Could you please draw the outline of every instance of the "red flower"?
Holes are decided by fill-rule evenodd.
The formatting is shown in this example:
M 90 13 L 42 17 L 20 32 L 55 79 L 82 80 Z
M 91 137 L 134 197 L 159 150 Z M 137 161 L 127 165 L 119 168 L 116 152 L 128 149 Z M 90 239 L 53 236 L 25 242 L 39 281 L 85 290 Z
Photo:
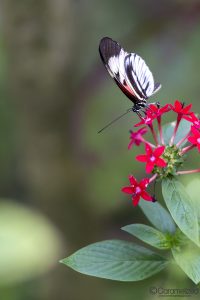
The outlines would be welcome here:
M 139 203 L 140 197 L 147 201 L 154 201 L 154 199 L 151 195 L 146 192 L 146 189 L 149 183 L 149 179 L 147 178 L 142 179 L 139 183 L 136 179 L 136 178 L 131 175 L 129 176 L 130 186 L 122 187 L 122 192 L 133 195 L 132 196 L 132 201 L 134 206 L 135 206 Z
M 171 105 L 172 110 L 178 114 L 181 115 L 190 115 L 192 112 L 190 110 L 192 106 L 192 104 L 190 104 L 184 107 L 184 103 L 179 102 L 181 101 L 176 100 L 173 107 L 173 105 Z
M 128 149 L 130 149 L 133 144 L 137 145 L 138 146 L 144 141 L 142 137 L 142 135 L 146 134 L 147 130 L 148 132 L 147 128 L 144 127 L 135 132 L 131 131 L 129 132 L 131 133 L 130 138 L 131 140 L 128 146 Z
M 193 123 L 193 124 L 196 128 L 200 128 L 200 119 L 193 113 L 189 114 L 191 115 L 185 116 L 184 115 L 184 119 L 185 119 Z
M 134 125 L 134 127 L 138 127 L 142 125 L 150 125 L 151 127 L 153 120 L 157 117 L 150 114 L 147 112 L 147 115 L 143 118 L 140 119 L 142 120 L 138 123 Z
M 166 112 L 170 111 L 172 108 L 172 106 L 168 104 L 162 107 L 158 107 L 160 106 L 154 104 L 150 104 L 147 110 L 146 111 L 146 116 L 143 118 L 142 118 L 140 122 L 134 125 L 136 127 L 143 125 L 147 125 L 151 126 L 154 119 L 158 118 L 163 114 Z
M 200 132 L 195 126 L 191 126 L 191 131 L 193 134 L 193 136 L 188 137 L 188 141 L 197 146 L 199 153 L 200 151 Z
M 164 106 L 162 107 L 158 106 L 160 105 L 150 104 L 147 113 L 148 111 L 148 115 L 152 115 L 157 118 L 161 116 L 165 113 L 171 110 L 171 105 L 167 104 Z
M 160 157 L 163 153 L 165 149 L 165 146 L 161 146 L 157 147 L 154 151 L 148 144 L 145 145 L 146 155 L 140 155 L 136 156 L 136 159 L 141 162 L 146 162 L 146 171 L 147 173 L 151 173 L 155 165 L 162 168 L 167 166 L 167 164 L 164 159 L 160 158 Z

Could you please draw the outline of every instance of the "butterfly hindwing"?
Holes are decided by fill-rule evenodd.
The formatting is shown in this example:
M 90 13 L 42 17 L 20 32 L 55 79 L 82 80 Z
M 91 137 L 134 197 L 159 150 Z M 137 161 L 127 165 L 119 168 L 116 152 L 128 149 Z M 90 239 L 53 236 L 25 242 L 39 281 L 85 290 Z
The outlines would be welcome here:
M 142 97 L 146 99 L 150 97 L 154 93 L 162 86 L 159 84 L 154 84 L 154 79 L 152 74 L 145 62 L 139 55 L 135 54 L 131 53 L 133 54 L 128 54 L 125 59 L 125 68 L 127 76 L 131 85 L 135 85 L 134 86 L 138 94 Z
M 144 62 L 138 55 L 134 54 L 129 54 L 125 59 L 125 68 L 127 76 L 129 83 L 133 86 L 137 93 L 139 97 L 144 99 L 148 98 L 147 95 L 147 90 L 152 87 L 153 80 L 152 75 L 148 68 L 145 64 Z

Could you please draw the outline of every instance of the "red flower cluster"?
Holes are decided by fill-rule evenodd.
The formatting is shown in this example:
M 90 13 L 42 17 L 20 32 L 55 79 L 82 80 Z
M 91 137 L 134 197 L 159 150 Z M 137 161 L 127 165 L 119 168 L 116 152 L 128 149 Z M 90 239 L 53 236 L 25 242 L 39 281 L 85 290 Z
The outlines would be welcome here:
M 144 177 L 139 183 L 133 175 L 129 176 L 130 185 L 122 188 L 123 193 L 132 194 L 132 199 L 133 205 L 137 205 L 141 197 L 142 198 L 147 201 L 156 201 L 146 190 L 149 184 L 153 181 L 161 178 L 183 174 L 187 174 L 191 173 L 200 172 L 200 169 L 185 171 L 179 171 L 179 168 L 182 167 L 183 161 L 183 155 L 191 149 L 196 147 L 200 153 L 200 119 L 191 110 L 192 105 L 190 104 L 186 106 L 177 99 L 172 106 L 172 104 L 167 104 L 161 108 L 159 104 L 150 104 L 145 113 L 145 117 L 140 117 L 140 122 L 134 125 L 134 127 L 138 127 L 145 124 L 145 126 L 136 131 L 130 131 L 130 142 L 127 149 L 131 149 L 133 145 L 138 146 L 144 144 L 146 154 L 141 154 L 136 156 L 136 160 L 143 163 L 146 163 L 146 173 L 148 174 L 152 173 L 152 177 L 149 179 Z M 164 114 L 171 111 L 177 114 L 176 123 L 170 140 L 166 144 L 164 141 L 162 125 L 161 119 Z M 174 143 L 179 125 L 183 118 L 191 123 L 191 128 L 178 142 Z M 149 142 L 143 137 L 149 130 L 152 134 L 155 144 Z M 154 129 L 154 121 L 157 121 L 158 129 L 158 136 Z M 191 144 L 183 148 L 183 143 L 188 142 Z

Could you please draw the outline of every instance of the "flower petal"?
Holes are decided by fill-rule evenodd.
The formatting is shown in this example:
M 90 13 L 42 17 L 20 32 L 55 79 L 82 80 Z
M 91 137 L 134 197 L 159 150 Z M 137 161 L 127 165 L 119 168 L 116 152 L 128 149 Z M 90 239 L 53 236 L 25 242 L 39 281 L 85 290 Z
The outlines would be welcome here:
M 141 141 L 138 137 L 135 141 L 135 145 L 139 146 L 142 142 L 142 139 Z
M 140 198 L 140 195 L 134 195 L 132 198 L 132 202 L 134 206 L 137 206 L 139 202 Z
M 134 140 L 131 140 L 129 144 L 128 145 L 128 149 L 129 151 L 134 143 Z
M 147 201 L 152 201 L 153 199 L 153 197 L 145 191 L 144 190 L 141 194 L 141 197 Z
M 134 127 L 138 127 L 146 123 L 144 121 L 142 118 L 141 122 L 138 123 L 134 125 Z
M 182 109 L 182 103 L 180 101 L 176 100 L 174 104 L 174 109 L 176 112 L 180 112 Z
M 149 144 L 146 143 L 145 145 L 145 149 L 147 156 L 149 156 L 153 153 L 152 149 Z
M 136 161 L 137 160 L 141 162 L 147 162 L 147 156 L 145 155 L 137 155 L 136 157 Z
M 138 183 L 136 179 L 133 175 L 129 175 L 129 180 L 131 185 L 136 186 L 134 185 L 138 185 Z
M 146 167 L 146 173 L 151 173 L 153 169 L 155 164 L 151 162 L 147 162 Z
M 189 137 L 188 136 L 188 141 L 191 143 L 196 145 L 197 143 L 197 139 L 193 136 Z
M 156 165 L 159 167 L 166 167 L 167 165 L 167 164 L 164 159 L 160 158 L 158 158 L 156 162 Z
M 147 133 L 148 129 L 145 127 L 140 128 L 137 132 L 139 134 L 143 135 Z
M 159 146 L 161 147 L 157 147 L 154 151 L 153 154 L 157 157 L 161 156 L 163 153 L 165 149 L 165 146 Z
M 142 118 L 141 122 L 138 123 L 133 126 L 136 127 L 137 127 L 144 124 L 147 125 L 151 125 L 153 120 L 155 119 L 155 116 L 152 115 L 148 113 L 148 110 L 147 113 L 146 117 Z
M 149 179 L 148 178 L 144 178 L 140 181 L 139 186 L 140 187 L 142 188 L 140 189 L 146 189 L 149 183 Z
M 154 104 L 150 104 L 149 107 L 148 111 L 150 112 L 157 113 L 158 109 L 158 107 Z
M 189 112 L 190 108 L 191 110 L 192 104 L 190 104 L 188 105 L 182 109 L 182 113 L 184 114 L 188 114 L 192 112 Z
M 183 118 L 184 119 L 190 122 L 193 122 L 193 120 L 190 115 L 184 115 Z
M 199 138 L 200 136 L 200 132 L 195 126 L 191 126 L 191 130 L 193 134 L 198 136 Z
M 123 192 L 129 194 L 133 194 L 134 192 L 133 188 L 129 186 L 125 186 L 127 187 L 124 187 L 120 190 Z
M 200 144 L 197 143 L 197 147 L 199 152 L 200 152 Z
M 170 111 L 172 109 L 170 105 L 168 104 L 164 105 L 166 106 L 160 108 L 160 109 L 161 114 L 165 114 L 163 113 Z

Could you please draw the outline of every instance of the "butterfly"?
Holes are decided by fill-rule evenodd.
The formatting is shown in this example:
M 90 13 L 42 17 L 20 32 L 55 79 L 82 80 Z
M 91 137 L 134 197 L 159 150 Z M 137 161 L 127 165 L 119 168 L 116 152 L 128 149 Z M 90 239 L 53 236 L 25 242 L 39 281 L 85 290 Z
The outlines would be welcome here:
M 108 37 L 105 37 L 101 39 L 99 46 L 99 50 L 101 58 L 106 68 L 111 76 L 122 91 L 133 103 L 133 107 L 130 109 L 140 115 L 139 111 L 143 108 L 143 109 L 148 107 L 147 99 L 156 93 L 161 87 L 161 83 L 154 83 L 154 79 L 152 74 L 145 62 L 140 56 L 134 53 L 129 53 L 124 50 L 120 45 L 120 44 Z

